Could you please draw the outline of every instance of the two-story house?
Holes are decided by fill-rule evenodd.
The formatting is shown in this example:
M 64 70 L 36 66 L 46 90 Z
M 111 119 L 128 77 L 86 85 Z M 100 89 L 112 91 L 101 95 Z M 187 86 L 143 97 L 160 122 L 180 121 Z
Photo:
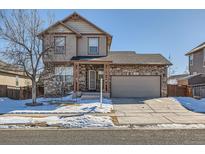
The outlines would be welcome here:
M 190 51 L 185 54 L 189 57 L 189 71 L 191 75 L 193 75 L 203 73 L 205 74 L 205 42 L 203 42 L 203 43 L 194 48 Z
M 186 77 L 187 83 L 189 85 L 194 85 L 205 84 L 205 42 L 201 43 L 201 44 L 194 48 L 190 51 L 186 53 L 186 56 L 190 57 L 189 58 L 189 68 L 190 76 Z
M 89 92 L 100 92 L 100 78 L 103 77 L 103 95 L 106 97 L 158 97 L 167 95 L 167 67 L 172 64 L 160 54 L 139 54 L 133 51 L 110 51 L 112 40 L 112 36 L 77 13 L 74 13 L 51 26 L 38 35 L 43 39 L 44 49 L 46 48 L 48 40 L 52 40 L 54 43 L 54 48 L 48 52 L 49 56 L 44 56 L 43 59 L 46 67 L 49 62 L 53 64 L 51 72 L 46 75 L 50 76 L 54 76 L 54 78 L 49 78 L 44 82 L 45 90 L 45 95 L 56 95 L 59 84 L 56 84 L 56 78 L 60 78 L 66 82 L 73 82 L 73 96 L 80 96 L 84 93 Z M 72 78 L 67 77 L 72 75 Z

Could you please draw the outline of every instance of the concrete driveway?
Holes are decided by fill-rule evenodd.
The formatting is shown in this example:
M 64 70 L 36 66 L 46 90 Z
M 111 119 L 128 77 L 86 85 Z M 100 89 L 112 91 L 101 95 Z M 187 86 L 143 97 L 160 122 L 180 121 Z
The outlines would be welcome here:
M 205 114 L 192 112 L 183 107 L 180 103 L 174 101 L 174 98 L 167 98 L 145 99 L 127 99 L 125 98 L 123 99 L 114 98 L 112 99 L 115 112 L 115 114 L 117 117 L 119 125 L 136 124 L 136 125 L 157 124 L 205 124 Z

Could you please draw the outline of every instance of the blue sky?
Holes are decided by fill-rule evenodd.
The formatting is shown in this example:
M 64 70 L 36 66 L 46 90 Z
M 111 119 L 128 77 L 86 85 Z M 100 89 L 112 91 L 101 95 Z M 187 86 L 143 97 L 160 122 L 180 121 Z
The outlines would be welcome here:
M 48 10 L 55 15 L 55 19 L 58 20 L 65 18 L 68 15 L 75 11 L 79 13 L 83 16 L 103 29 L 113 35 L 113 39 L 112 43 L 111 50 L 126 50 L 124 51 L 133 50 L 139 53 L 162 53 L 167 59 L 171 54 L 172 62 L 177 73 L 182 73 L 184 72 L 188 62 L 188 58 L 184 54 L 189 50 L 201 43 L 205 41 L 205 10 Z M 41 10 L 42 17 L 46 17 L 47 10 Z

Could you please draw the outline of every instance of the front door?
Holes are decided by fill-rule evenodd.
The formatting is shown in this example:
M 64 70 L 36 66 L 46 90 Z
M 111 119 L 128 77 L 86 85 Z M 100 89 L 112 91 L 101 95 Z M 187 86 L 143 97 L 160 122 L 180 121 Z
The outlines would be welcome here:
M 92 70 L 89 70 L 89 90 L 96 90 L 96 71 Z

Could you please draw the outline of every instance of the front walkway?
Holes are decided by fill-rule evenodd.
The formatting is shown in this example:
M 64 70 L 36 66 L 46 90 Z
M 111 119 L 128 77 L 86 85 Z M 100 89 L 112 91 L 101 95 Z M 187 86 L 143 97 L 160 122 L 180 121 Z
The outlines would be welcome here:
M 159 124 L 205 124 L 205 114 L 192 112 L 183 107 L 182 105 L 174 100 L 174 98 L 160 98 L 156 99 L 149 99 L 145 100 L 141 99 L 113 99 L 113 105 L 118 122 L 119 125 L 128 125 L 126 124 L 134 125 L 138 125 Z

